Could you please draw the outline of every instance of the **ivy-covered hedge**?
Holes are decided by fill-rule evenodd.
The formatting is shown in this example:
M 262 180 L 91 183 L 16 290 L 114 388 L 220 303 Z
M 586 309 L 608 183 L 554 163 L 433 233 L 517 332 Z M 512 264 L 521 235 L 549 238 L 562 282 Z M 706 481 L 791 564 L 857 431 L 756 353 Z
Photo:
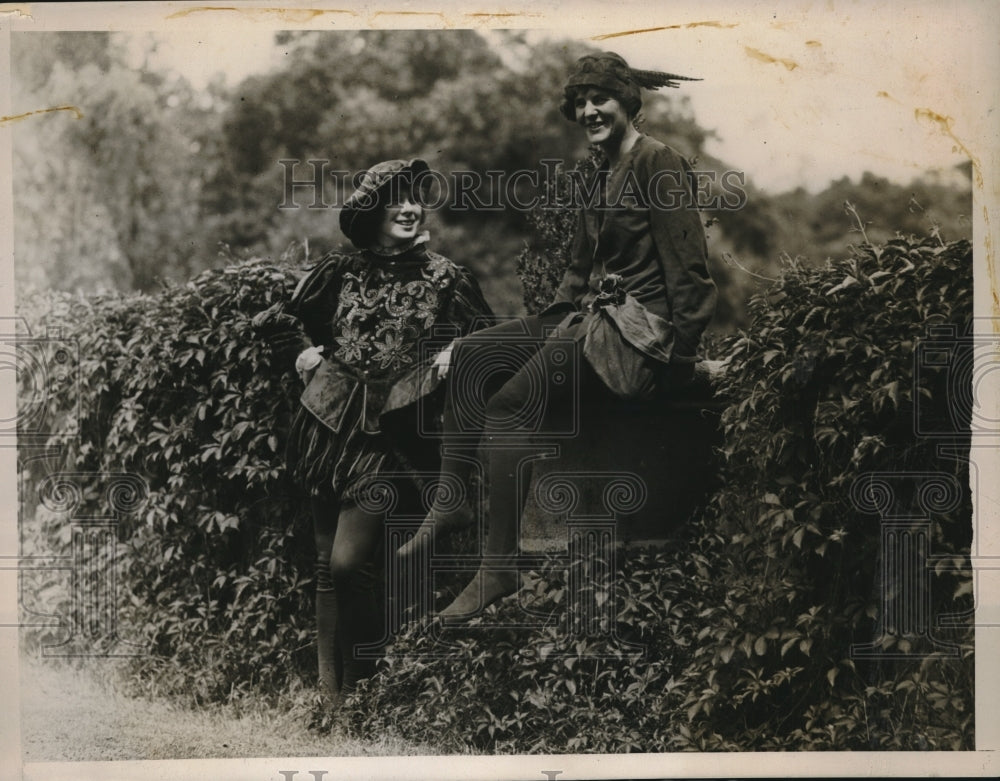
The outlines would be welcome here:
M 725 475 L 706 523 L 720 534 L 707 539 L 704 551 L 725 588 L 701 616 L 709 628 L 680 680 L 694 743 L 714 747 L 733 743 L 762 748 L 794 747 L 935 749 L 973 748 L 971 574 L 966 557 L 973 533 L 968 463 L 970 397 L 960 389 L 973 378 L 963 370 L 972 318 L 972 249 L 966 240 L 946 244 L 936 236 L 922 239 L 898 237 L 879 247 L 863 241 L 848 257 L 814 269 L 791 262 L 775 285 L 750 303 L 751 327 L 728 343 L 732 358 L 718 391 L 737 401 L 723 414 Z M 882 564 L 906 551 L 883 549 L 882 523 L 891 521 L 893 533 L 918 533 L 923 520 L 929 521 L 926 565 L 932 568 L 926 596 Z M 894 629 L 882 606 L 914 605 L 924 597 L 929 608 L 926 637 Z M 853 644 L 874 643 L 881 657 L 849 653 Z M 920 360 L 932 345 L 948 360 Z M 951 333 L 932 339 L 931 327 Z M 954 627 L 935 625 L 957 615 Z
M 570 569 L 594 563 L 553 559 L 536 573 L 525 595 L 539 620 L 517 627 L 517 601 L 507 599 L 468 627 L 443 629 L 447 653 L 426 626 L 413 626 L 399 638 L 374 679 L 336 717 L 319 713 L 320 721 L 370 737 L 389 731 L 454 750 L 586 752 L 759 749 L 972 748 L 972 630 L 967 616 L 931 633 L 882 648 L 901 658 L 851 659 L 850 646 L 899 637 L 879 627 L 881 598 L 901 585 L 880 580 L 878 485 L 930 474 L 951 476 L 961 490 L 929 517 L 931 618 L 972 608 L 968 560 L 971 510 L 966 463 L 941 454 L 941 441 L 961 454 L 969 439 L 960 432 L 946 440 L 915 436 L 914 419 L 940 432 L 969 417 L 949 385 L 949 365 L 914 360 L 928 325 L 950 325 L 962 335 L 972 316 L 972 259 L 968 243 L 900 237 L 878 247 L 862 242 L 851 255 L 814 268 L 791 262 L 774 285 L 751 302 L 751 326 L 721 346 L 729 358 L 720 392 L 734 401 L 724 414 L 723 485 L 706 512 L 666 548 L 620 557 L 613 583 L 570 577 Z M 52 441 L 74 472 L 133 472 L 148 482 L 149 498 L 120 528 L 121 635 L 150 649 L 130 662 L 131 680 L 145 692 L 188 696 L 195 702 L 278 696 L 314 684 L 311 536 L 303 502 L 284 473 L 281 454 L 299 386 L 293 371 L 251 332 L 251 316 L 290 293 L 295 277 L 288 264 L 249 259 L 148 296 L 76 298 L 47 294 L 23 295 L 19 309 L 37 334 L 60 324 L 79 342 L 83 383 L 60 385 L 49 399 L 48 420 L 58 429 L 80 409 L 80 436 L 70 448 Z M 589 583 L 612 612 L 602 630 L 582 637 L 557 630 L 573 582 Z M 46 554 L 66 551 L 65 519 L 41 512 L 23 519 Z M 22 474 L 26 491 L 57 466 L 25 445 Z M 920 497 L 897 489 L 903 517 Z M 85 502 L 99 502 L 101 485 L 84 486 Z M 960 648 L 957 658 L 943 655 L 942 640 Z
M 578 177 L 578 181 L 586 181 L 597 170 L 598 156 L 595 148 L 586 159 L 579 160 L 570 173 L 560 166 L 553 177 L 546 177 L 546 188 L 540 205 L 526 214 L 532 230 L 532 242 L 523 248 L 516 261 L 516 270 L 522 285 L 525 309 L 530 315 L 539 312 L 551 303 L 570 259 L 571 240 L 577 224 L 577 213 L 573 203 L 573 177 Z
M 278 359 L 252 330 L 251 317 L 277 300 L 290 296 L 297 277 L 288 264 L 251 260 L 203 273 L 186 285 L 168 287 L 155 295 L 78 298 L 63 294 L 26 293 L 19 299 L 19 315 L 28 320 L 34 335 L 57 327 L 79 346 L 81 383 L 62 383 L 50 397 L 45 428 L 56 435 L 72 418 L 59 410 L 79 409 L 80 437 L 50 441 L 63 463 L 27 458 L 34 451 L 22 446 L 26 487 L 58 469 L 95 475 L 81 479 L 85 504 L 75 512 L 106 514 L 101 473 L 133 473 L 147 483 L 149 497 L 119 527 L 120 588 L 119 629 L 122 639 L 138 643 L 145 650 L 131 660 L 131 679 L 142 691 L 189 697 L 195 702 L 228 700 L 247 692 L 277 694 L 313 671 L 311 584 L 313 561 L 307 506 L 286 476 L 281 459 L 300 384 L 286 357 Z M 40 512 L 43 539 L 33 543 L 47 554 L 67 551 L 66 517 Z

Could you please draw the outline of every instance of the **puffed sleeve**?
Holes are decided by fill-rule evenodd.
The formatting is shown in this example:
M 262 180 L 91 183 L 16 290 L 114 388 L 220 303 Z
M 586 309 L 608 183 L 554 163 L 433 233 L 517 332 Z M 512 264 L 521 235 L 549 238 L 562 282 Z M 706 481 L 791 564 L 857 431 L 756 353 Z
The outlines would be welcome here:
M 290 299 L 278 302 L 254 316 L 252 325 L 259 338 L 268 343 L 275 352 L 283 357 L 294 356 L 310 346 L 326 343 L 329 337 L 329 325 L 335 309 L 339 279 L 348 260 L 345 256 L 331 252 L 321 260 L 300 279 Z
M 330 253 L 312 268 L 299 283 L 285 311 L 300 320 L 306 333 L 314 344 L 324 344 L 330 340 L 330 324 L 334 316 L 342 277 L 351 264 L 353 258 L 339 253 Z
M 456 327 L 458 334 L 463 336 L 492 324 L 495 318 L 493 311 L 485 298 L 475 277 L 468 269 L 456 265 L 456 278 L 446 307 L 440 319 Z
M 708 269 L 707 244 L 700 214 L 696 207 L 691 183 L 692 169 L 682 156 L 668 147 L 660 146 L 648 159 L 645 174 L 648 183 L 657 171 L 677 172 L 682 175 L 674 177 L 672 185 L 684 188 L 684 197 L 680 199 L 651 198 L 650 215 L 651 230 L 662 268 L 675 332 L 674 357 L 681 361 L 693 361 L 703 333 L 716 309 L 717 289 Z
M 252 326 L 257 337 L 263 342 L 269 345 L 271 349 L 281 360 L 290 362 L 293 357 L 309 346 L 310 342 L 299 319 L 287 312 L 288 301 L 280 301 L 255 315 L 252 320 Z

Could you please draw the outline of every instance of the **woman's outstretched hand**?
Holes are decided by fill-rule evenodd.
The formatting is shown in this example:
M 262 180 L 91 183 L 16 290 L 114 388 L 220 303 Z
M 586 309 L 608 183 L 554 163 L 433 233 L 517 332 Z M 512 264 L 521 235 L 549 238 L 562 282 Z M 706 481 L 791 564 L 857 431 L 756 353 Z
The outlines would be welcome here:
M 322 360 L 323 346 L 312 346 L 304 350 L 296 357 L 295 368 L 298 374 L 305 385 L 308 385 L 316 369 Z
M 437 355 L 432 365 L 436 370 L 438 379 L 443 379 L 447 374 L 450 368 L 452 352 L 455 344 L 453 341 Z

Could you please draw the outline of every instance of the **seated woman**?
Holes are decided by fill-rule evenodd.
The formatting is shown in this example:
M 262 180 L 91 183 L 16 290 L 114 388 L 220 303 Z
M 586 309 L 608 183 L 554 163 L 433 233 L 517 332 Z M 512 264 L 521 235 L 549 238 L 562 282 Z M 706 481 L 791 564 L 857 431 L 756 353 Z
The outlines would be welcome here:
M 449 372 L 444 418 L 446 451 L 442 469 L 468 480 L 469 463 L 449 456 L 449 442 L 477 427 L 489 481 L 489 526 L 484 557 L 475 578 L 439 616 L 454 618 L 470 616 L 520 587 L 516 564 L 519 522 L 529 482 L 518 471 L 525 450 L 510 446 L 512 437 L 527 443 L 550 412 L 570 408 L 575 397 L 585 408 L 612 398 L 646 398 L 690 382 L 702 333 L 714 313 L 717 292 L 708 270 L 706 241 L 690 181 L 691 167 L 676 151 L 636 130 L 642 87 L 677 86 L 676 75 L 634 70 L 616 53 L 581 57 L 567 80 L 560 109 L 566 118 L 579 124 L 603 158 L 580 206 L 571 262 L 557 291 L 555 302 L 539 315 L 495 326 L 458 341 L 438 358 L 440 373 Z M 464 521 L 465 516 L 436 503 L 415 537 L 399 550 L 401 556 L 413 555 L 440 533 Z M 576 382 L 566 382 L 566 340 L 578 347 Z
M 375 661 L 372 651 L 384 639 L 386 606 L 379 598 L 378 564 L 382 557 L 384 514 L 365 509 L 363 494 L 367 483 L 381 474 L 409 472 L 421 444 L 415 416 L 406 414 L 432 387 L 409 378 L 425 375 L 433 356 L 427 356 L 426 341 L 436 327 L 445 326 L 462 335 L 491 317 L 490 309 L 470 272 L 427 249 L 421 182 L 430 182 L 424 160 L 390 160 L 371 167 L 340 213 L 340 228 L 359 251 L 327 254 L 299 283 L 290 302 L 257 315 L 254 325 L 284 351 L 304 347 L 295 365 L 306 386 L 290 435 L 287 459 L 289 469 L 311 494 L 317 562 L 316 622 L 321 688 L 335 699 L 372 673 Z M 383 415 L 391 394 L 394 412 Z

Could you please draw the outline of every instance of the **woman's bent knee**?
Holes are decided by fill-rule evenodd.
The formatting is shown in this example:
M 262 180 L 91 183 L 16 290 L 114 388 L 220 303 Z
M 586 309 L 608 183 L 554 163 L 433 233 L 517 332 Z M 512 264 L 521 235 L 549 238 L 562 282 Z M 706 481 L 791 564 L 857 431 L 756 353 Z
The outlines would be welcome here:
M 330 558 L 330 571 L 332 576 L 335 580 L 348 578 L 356 574 L 363 568 L 366 563 L 366 559 L 349 551 L 344 553 L 335 549 Z

